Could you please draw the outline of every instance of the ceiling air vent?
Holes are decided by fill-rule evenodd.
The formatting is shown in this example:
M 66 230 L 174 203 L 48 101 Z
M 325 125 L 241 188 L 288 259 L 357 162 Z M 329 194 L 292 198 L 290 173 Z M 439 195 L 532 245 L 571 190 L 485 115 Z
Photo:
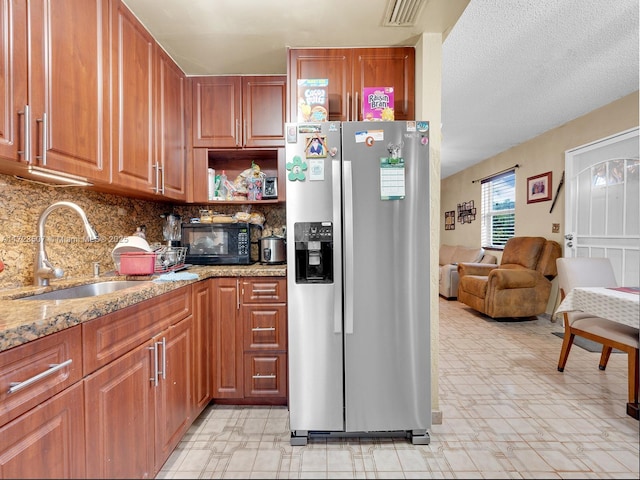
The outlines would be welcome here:
M 427 2 L 427 0 L 389 0 L 387 11 L 384 23 L 385 26 L 410 26 L 415 25 L 416 20 L 422 8 Z

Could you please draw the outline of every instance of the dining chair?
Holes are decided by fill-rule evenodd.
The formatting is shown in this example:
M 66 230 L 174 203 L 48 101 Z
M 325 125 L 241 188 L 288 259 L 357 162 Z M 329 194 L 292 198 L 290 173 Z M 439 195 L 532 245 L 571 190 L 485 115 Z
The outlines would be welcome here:
M 638 387 L 638 365 L 639 329 L 581 311 L 563 312 L 564 318 L 564 331 L 563 342 L 557 369 L 563 373 L 575 335 L 594 341 L 603 345 L 602 352 L 599 363 L 599 370 L 605 370 L 613 347 L 628 354 L 629 395 L 630 403 L 635 398 Z M 561 300 L 575 287 L 617 287 L 617 281 L 609 258 L 575 257 L 577 258 L 560 258 L 556 259 L 558 274 L 558 278 Z

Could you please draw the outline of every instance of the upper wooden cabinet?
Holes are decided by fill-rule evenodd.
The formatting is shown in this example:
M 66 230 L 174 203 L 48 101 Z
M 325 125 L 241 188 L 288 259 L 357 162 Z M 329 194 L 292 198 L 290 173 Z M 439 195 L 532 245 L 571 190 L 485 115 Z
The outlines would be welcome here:
M 156 163 L 160 165 L 159 178 L 160 193 L 173 199 L 185 200 L 186 196 L 186 144 L 185 111 L 186 78 L 184 74 L 171 58 L 157 45 L 157 73 L 155 78 L 156 102 Z
M 383 48 L 343 48 L 321 49 L 288 49 L 288 121 L 297 122 L 297 79 L 327 78 L 329 82 L 329 121 L 351 121 L 362 120 L 362 92 L 364 87 L 394 87 L 394 102 L 395 120 L 415 120 L 415 49 L 411 47 L 387 47 Z
M 6 159 L 18 161 L 22 164 L 40 166 L 101 181 L 108 181 L 108 137 L 102 133 L 108 122 L 108 0 L 89 2 L 81 0 L 44 0 L 33 2 L 22 0 L 0 0 L 0 71 L 0 92 L 4 101 L 0 102 L 0 155 Z
M 192 86 L 192 146 L 214 148 L 247 148 L 284 146 L 284 130 L 286 87 L 286 76 L 209 76 L 191 78 Z
M 175 199 L 185 199 L 186 160 L 184 118 L 184 90 L 185 76 L 170 58 L 162 52 L 152 36 L 121 1 L 115 0 L 112 5 L 111 19 L 112 37 L 111 53 L 112 91 L 111 168 L 113 185 L 139 194 L 160 195 Z

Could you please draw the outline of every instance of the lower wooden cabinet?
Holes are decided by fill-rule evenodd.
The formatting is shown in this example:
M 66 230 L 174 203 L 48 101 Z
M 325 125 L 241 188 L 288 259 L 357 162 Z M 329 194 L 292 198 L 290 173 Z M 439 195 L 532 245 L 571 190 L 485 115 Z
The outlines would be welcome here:
M 85 463 L 84 408 L 82 383 L 79 382 L 34 408 L 11 422 L 0 428 L 0 478 L 86 478 Z
M 213 295 L 212 286 L 212 280 L 208 279 L 192 284 L 193 294 L 193 300 L 194 332 L 193 336 L 194 346 L 193 387 L 192 418 L 196 418 L 209 403 L 211 396 L 212 367 L 211 328 L 211 309 Z
M 101 368 L 85 378 L 86 426 L 87 451 L 92 453 L 87 460 L 87 476 L 93 478 L 147 478 L 157 473 L 191 424 L 194 346 L 193 335 L 193 317 L 190 306 L 185 318 L 159 332 L 149 340 Z M 185 287 L 140 304 L 146 305 L 145 312 L 160 314 L 166 306 L 163 297 L 171 304 L 177 304 L 179 291 L 187 305 L 191 306 L 191 287 Z M 113 319 L 111 329 L 125 334 L 125 330 Z M 123 316 L 122 322 L 126 323 L 127 318 Z
M 278 277 L 239 277 L 215 279 L 212 343 L 214 351 L 214 359 L 213 399 L 218 402 L 248 404 L 287 404 L 287 338 L 286 279 Z

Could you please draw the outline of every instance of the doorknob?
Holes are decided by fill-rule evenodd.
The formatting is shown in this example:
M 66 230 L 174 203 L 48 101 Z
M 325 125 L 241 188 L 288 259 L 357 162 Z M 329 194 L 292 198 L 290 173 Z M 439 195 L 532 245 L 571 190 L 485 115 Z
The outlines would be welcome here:
M 567 234 L 563 237 L 568 240 L 573 240 L 573 234 L 569 233 L 571 234 Z
M 566 245 L 568 248 L 572 248 L 573 247 L 573 243 L 570 241 L 569 242 L 568 241 Z

